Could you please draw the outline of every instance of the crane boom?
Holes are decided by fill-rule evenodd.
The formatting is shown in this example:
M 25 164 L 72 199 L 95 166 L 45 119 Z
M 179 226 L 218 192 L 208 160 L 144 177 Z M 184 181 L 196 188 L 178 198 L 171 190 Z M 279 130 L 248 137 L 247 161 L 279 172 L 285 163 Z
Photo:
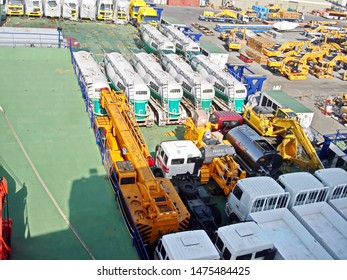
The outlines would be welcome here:
M 135 226 L 137 227 L 142 239 L 145 244 L 153 244 L 164 234 L 186 229 L 188 227 L 190 215 L 174 188 L 169 179 L 161 178 L 156 178 L 153 174 L 145 157 L 149 153 L 143 137 L 137 125 L 132 113 L 131 108 L 126 99 L 124 93 L 103 89 L 101 92 L 101 106 L 107 111 L 109 122 L 102 127 L 105 129 L 105 146 L 111 160 L 112 167 L 115 171 L 116 179 L 118 183 L 121 195 L 121 202 L 123 206 L 125 218 L 129 221 L 133 231 Z

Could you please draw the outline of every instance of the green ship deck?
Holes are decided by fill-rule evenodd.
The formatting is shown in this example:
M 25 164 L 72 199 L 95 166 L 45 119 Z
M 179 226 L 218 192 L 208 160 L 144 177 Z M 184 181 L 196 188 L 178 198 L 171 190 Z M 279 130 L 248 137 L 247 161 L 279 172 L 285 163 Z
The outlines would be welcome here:
M 0 74 L 1 94 L 0 105 L 5 111 L 7 117 L 41 178 L 41 183 L 15 138 L 4 115 L 0 112 L 0 175 L 7 178 L 9 186 L 9 214 L 13 221 L 12 238 L 12 259 L 55 259 L 60 260 L 80 259 L 139 259 L 125 226 L 103 167 L 99 153 L 81 94 L 72 66 L 68 49 L 10 48 L 1 47 L 0 56 Z M 57 203 L 58 209 L 43 186 L 45 185 Z M 76 234 L 69 227 L 63 216 L 72 224 Z M 64 215 L 58 212 L 59 207 Z

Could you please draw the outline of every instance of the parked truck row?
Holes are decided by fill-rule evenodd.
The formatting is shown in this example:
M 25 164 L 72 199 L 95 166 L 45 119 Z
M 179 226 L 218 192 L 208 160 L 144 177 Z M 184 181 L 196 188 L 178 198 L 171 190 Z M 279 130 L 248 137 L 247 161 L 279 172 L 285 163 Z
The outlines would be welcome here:
M 118 24 L 122 24 L 130 22 L 137 23 L 152 23 L 156 25 L 160 20 L 160 16 L 163 9 L 160 7 L 148 7 L 146 2 L 142 0 L 6 0 L 5 9 L 7 16 L 21 16 L 42 17 L 61 18 L 73 20 L 84 19 L 95 20 L 112 21 Z

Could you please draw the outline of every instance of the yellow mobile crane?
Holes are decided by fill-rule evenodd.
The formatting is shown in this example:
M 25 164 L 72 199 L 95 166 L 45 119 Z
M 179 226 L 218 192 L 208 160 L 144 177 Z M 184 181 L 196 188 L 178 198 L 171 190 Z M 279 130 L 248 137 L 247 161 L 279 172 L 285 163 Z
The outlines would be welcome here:
M 109 89 L 101 89 L 101 106 L 107 111 L 107 116 L 101 117 L 96 117 L 96 123 L 98 131 L 102 131 L 104 144 L 106 152 L 105 161 L 109 174 L 117 193 L 122 212 L 131 233 L 137 229 L 144 244 L 154 244 L 162 235 L 187 229 L 189 223 L 190 215 L 169 179 L 155 177 L 149 165 L 149 153 L 145 142 L 129 104 L 123 92 L 110 91 Z
M 228 140 L 222 140 L 223 136 L 219 132 L 215 132 L 216 134 L 220 134 L 220 139 L 211 139 L 211 129 L 216 128 L 214 124 L 207 122 L 205 124 L 199 125 L 200 119 L 207 120 L 206 112 L 202 110 L 197 110 L 194 114 L 194 118 L 190 117 L 187 120 L 184 124 L 185 128 L 184 139 L 193 141 L 198 148 L 204 151 L 205 160 L 200 169 L 200 183 L 205 184 L 210 180 L 211 176 L 214 180 L 224 192 L 226 196 L 233 190 L 234 186 L 238 180 L 246 177 L 246 172 L 240 168 L 239 164 L 233 159 L 234 150 Z M 206 160 L 208 151 L 214 156 L 210 160 Z
M 306 170 L 324 168 L 304 130 L 301 126 L 295 113 L 290 108 L 278 108 L 275 113 L 272 108 L 268 107 L 255 106 L 245 108 L 244 113 L 244 121 L 257 131 L 260 135 L 270 137 L 276 137 L 280 136 L 282 140 L 277 149 L 283 158 L 283 159 L 297 164 Z M 305 153 L 305 154 L 298 153 L 298 144 L 302 147 Z

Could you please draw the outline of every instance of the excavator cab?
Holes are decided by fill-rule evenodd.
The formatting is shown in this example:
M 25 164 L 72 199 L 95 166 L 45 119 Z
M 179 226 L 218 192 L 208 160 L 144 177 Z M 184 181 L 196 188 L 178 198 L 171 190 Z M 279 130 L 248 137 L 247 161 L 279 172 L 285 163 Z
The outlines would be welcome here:
M 276 112 L 275 117 L 283 119 L 289 119 L 293 120 L 298 121 L 298 117 L 297 114 L 290 109 L 288 108 L 278 108 Z

